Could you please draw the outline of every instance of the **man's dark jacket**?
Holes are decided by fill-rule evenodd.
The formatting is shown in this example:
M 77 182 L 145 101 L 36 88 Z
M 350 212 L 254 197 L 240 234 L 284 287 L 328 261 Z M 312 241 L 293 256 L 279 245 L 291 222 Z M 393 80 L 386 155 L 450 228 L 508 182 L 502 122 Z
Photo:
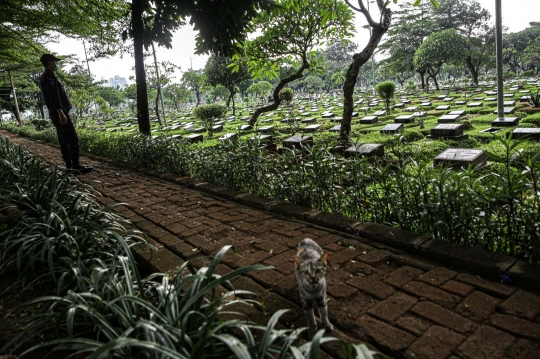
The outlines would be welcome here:
M 71 109 L 72 106 L 66 93 L 65 89 L 55 75 L 54 72 L 49 69 L 46 69 L 41 78 L 41 82 L 44 95 L 45 103 L 47 107 L 50 112 L 54 111 L 55 112 L 59 109 Z

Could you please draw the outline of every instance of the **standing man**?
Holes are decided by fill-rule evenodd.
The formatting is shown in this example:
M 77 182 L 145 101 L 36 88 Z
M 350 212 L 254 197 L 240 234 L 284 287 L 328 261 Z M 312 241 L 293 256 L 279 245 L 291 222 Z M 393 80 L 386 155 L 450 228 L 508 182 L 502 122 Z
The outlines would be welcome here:
M 41 56 L 40 61 L 46 69 L 41 78 L 41 83 L 44 95 L 45 103 L 48 109 L 50 118 L 56 129 L 62 157 L 66 165 L 67 170 L 76 173 L 88 173 L 92 171 L 92 167 L 81 166 L 79 162 L 79 140 L 71 118 L 69 112 L 72 106 L 66 93 L 65 89 L 56 76 L 54 72 L 58 70 L 57 63 L 60 59 L 50 54 L 45 54 Z

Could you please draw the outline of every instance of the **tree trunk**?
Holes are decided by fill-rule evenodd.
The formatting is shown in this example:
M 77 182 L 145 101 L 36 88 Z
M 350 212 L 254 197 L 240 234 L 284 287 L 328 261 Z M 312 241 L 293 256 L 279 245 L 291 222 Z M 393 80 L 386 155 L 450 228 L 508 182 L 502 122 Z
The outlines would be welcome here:
M 348 141 L 351 128 L 352 114 L 354 107 L 353 99 L 354 89 L 360 68 L 370 59 L 383 36 L 387 31 L 390 25 L 391 19 L 391 10 L 384 7 L 383 1 L 377 0 L 380 9 L 382 9 L 382 23 L 376 23 L 372 25 L 373 29 L 368 43 L 361 53 L 353 54 L 353 61 L 348 69 L 343 87 L 344 94 L 343 111 L 339 140 Z
M 161 117 L 160 119 L 159 104 L 159 91 L 155 99 L 155 111 L 158 122 L 160 126 L 162 126 Z
M 233 111 L 232 115 L 235 116 L 235 104 L 234 95 L 236 94 L 232 93 L 231 96 Z
M 467 66 L 470 73 L 473 79 L 473 83 L 477 86 L 478 86 L 478 71 L 477 69 L 472 62 L 472 60 L 471 56 L 467 56 L 466 61 Z
M 270 105 L 259 108 L 256 110 L 250 119 L 249 124 L 252 126 L 254 126 L 261 114 L 272 111 L 276 110 L 279 106 L 282 100 L 279 97 L 279 92 L 284 88 L 286 84 L 291 82 L 302 77 L 303 75 L 303 71 L 311 67 L 305 59 L 302 65 L 298 71 L 294 74 L 287 78 L 281 80 L 278 84 L 274 90 L 273 95 L 274 102 Z
M 150 135 L 151 131 L 150 124 L 146 77 L 144 65 L 143 50 L 143 24 L 142 15 L 143 13 L 142 0 L 132 0 L 132 21 L 134 46 L 135 68 L 135 74 L 137 90 L 137 115 L 139 127 L 139 131 L 143 134 Z
M 196 107 L 198 107 L 200 103 L 200 93 L 199 91 L 195 91 L 196 101 Z

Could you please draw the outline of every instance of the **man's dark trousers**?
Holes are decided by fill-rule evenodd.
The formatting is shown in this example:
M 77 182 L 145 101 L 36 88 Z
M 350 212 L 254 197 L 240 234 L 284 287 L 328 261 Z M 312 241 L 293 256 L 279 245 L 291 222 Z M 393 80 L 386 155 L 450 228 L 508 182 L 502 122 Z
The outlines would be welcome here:
M 49 117 L 51 118 L 52 122 L 56 129 L 62 157 L 65 163 L 67 168 L 79 165 L 79 140 L 71 118 L 68 109 L 64 109 L 63 111 L 67 119 L 67 123 L 65 125 L 61 125 L 59 116 L 56 111 L 49 111 Z

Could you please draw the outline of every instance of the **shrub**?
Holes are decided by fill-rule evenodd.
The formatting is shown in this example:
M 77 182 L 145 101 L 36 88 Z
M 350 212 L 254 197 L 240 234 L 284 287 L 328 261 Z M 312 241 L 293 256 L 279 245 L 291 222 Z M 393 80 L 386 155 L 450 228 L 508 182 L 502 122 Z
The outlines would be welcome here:
M 540 108 L 540 91 L 538 90 L 537 89 L 536 93 L 531 92 L 531 94 L 529 100 L 528 100 L 530 105 L 535 108 Z
M 32 125 L 39 131 L 49 126 L 50 124 L 50 122 L 44 119 L 35 119 L 31 121 Z
M 290 88 L 283 88 L 279 93 L 279 97 L 281 101 L 283 101 L 287 103 L 289 103 L 292 101 L 294 94 L 293 90 Z
M 227 110 L 225 106 L 217 104 L 204 104 L 206 105 L 201 105 L 197 107 L 193 110 L 193 115 L 200 120 L 202 125 L 208 132 L 210 137 L 212 137 L 212 128 L 214 124 L 214 119 L 222 117 L 225 115 Z
M 380 97 L 385 101 L 386 110 L 389 114 L 390 112 L 390 103 L 394 97 L 396 85 L 392 82 L 390 81 L 386 81 L 381 83 L 380 83 L 376 86 L 376 90 Z

